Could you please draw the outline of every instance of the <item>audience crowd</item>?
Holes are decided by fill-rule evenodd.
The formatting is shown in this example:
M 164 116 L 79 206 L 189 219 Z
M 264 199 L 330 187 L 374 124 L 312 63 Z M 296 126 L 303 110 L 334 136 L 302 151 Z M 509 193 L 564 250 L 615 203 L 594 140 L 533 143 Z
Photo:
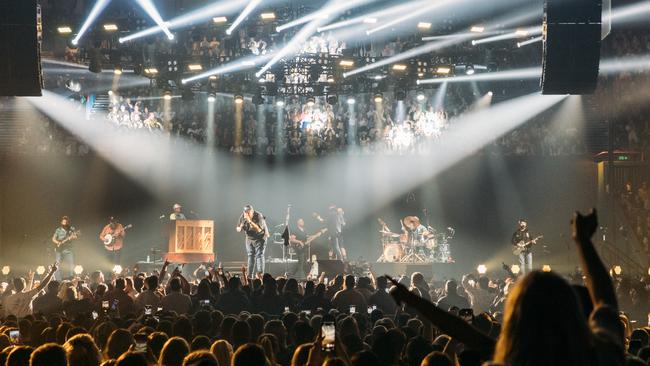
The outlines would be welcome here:
M 160 271 L 123 276 L 114 275 L 108 282 L 99 270 L 84 279 L 53 280 L 56 264 L 37 282 L 31 272 L 25 277 L 17 277 L 1 288 L 2 312 L 0 330 L 0 365 L 159 365 L 306 366 L 329 365 L 355 366 L 458 365 L 551 365 L 647 365 L 650 360 L 648 290 L 647 284 L 634 301 L 630 293 L 622 292 L 620 279 L 609 275 L 590 240 L 598 226 L 595 212 L 585 216 L 576 213 L 573 220 L 573 236 L 584 274 L 573 277 L 574 284 L 553 272 L 535 272 L 518 276 L 510 272 L 504 280 L 471 275 L 441 284 L 427 281 L 420 272 L 396 280 L 387 277 L 339 275 L 327 283 L 324 275 L 305 281 L 259 273 L 255 279 L 246 279 L 244 267 L 241 277 L 204 264 L 190 275 L 166 263 Z

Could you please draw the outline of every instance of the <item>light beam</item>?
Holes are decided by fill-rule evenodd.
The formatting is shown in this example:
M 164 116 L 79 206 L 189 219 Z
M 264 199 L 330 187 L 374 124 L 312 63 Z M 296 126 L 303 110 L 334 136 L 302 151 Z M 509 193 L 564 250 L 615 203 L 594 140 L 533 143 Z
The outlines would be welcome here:
M 90 13 L 82 25 L 80 29 L 75 38 L 71 41 L 73 45 L 77 45 L 79 41 L 100 14 L 103 11 L 110 1 L 111 0 L 97 0 L 97 1 L 92 8 Z

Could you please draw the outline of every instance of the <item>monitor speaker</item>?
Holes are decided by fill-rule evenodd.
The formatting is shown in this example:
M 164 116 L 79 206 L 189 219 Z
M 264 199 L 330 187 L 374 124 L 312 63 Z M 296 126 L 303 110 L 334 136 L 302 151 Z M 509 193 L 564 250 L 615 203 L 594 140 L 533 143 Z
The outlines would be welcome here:
M 588 94 L 593 92 L 597 85 L 600 57 L 602 0 L 545 0 L 544 7 L 543 40 L 543 70 L 541 82 L 542 94 Z
M 326 260 L 318 259 L 313 263 L 311 268 L 310 275 L 316 278 L 325 271 L 325 276 L 333 279 L 336 275 L 344 273 L 345 265 L 341 260 Z

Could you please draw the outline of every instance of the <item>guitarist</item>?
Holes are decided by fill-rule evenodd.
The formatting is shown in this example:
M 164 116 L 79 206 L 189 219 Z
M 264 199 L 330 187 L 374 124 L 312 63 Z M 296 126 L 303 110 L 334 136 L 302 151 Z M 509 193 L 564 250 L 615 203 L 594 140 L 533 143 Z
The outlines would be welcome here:
M 524 219 L 518 219 L 518 225 L 517 229 L 513 234 L 511 240 L 511 244 L 516 248 L 518 244 L 527 243 L 531 241 L 531 235 L 528 230 L 527 221 Z M 527 273 L 532 271 L 532 253 L 529 248 L 520 253 L 518 256 L 521 270 L 523 275 L 526 275 Z
M 113 262 L 113 265 L 121 264 L 121 252 L 125 235 L 125 228 L 116 217 L 109 217 L 109 222 L 103 229 L 99 235 L 99 239 L 103 242 L 108 254 L 108 258 L 109 262 Z M 110 238 L 112 240 L 106 240 Z
M 245 205 L 236 227 L 237 232 L 244 232 L 246 235 L 245 245 L 247 256 L 247 277 L 253 279 L 254 269 L 259 274 L 263 274 L 265 265 L 264 259 L 265 247 L 266 241 L 270 235 L 264 216 L 261 212 L 255 211 L 251 205 Z
M 309 237 L 305 229 L 305 223 L 303 219 L 299 218 L 296 223 L 296 227 L 291 232 L 289 241 L 291 245 L 292 245 L 297 256 L 298 264 L 291 275 L 294 276 L 301 268 L 305 274 L 308 274 L 310 270 L 309 263 L 309 253 L 310 253 L 308 241 Z
M 78 233 L 74 226 L 71 225 L 71 222 L 68 216 L 63 216 L 60 222 L 60 226 L 55 231 L 52 240 L 55 246 L 55 254 L 57 262 L 61 263 L 61 270 L 56 272 L 57 281 L 63 279 L 64 276 L 72 278 L 74 274 L 73 270 L 74 268 L 74 254 L 72 248 L 72 242 L 78 238 Z

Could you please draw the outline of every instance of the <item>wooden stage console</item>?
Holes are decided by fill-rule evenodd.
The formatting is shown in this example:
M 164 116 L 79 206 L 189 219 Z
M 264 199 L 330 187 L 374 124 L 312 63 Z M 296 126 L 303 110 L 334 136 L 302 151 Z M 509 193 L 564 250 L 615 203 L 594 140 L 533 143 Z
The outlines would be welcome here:
M 170 223 L 170 231 L 168 247 L 167 260 L 173 263 L 202 263 L 214 261 L 214 252 L 213 248 L 214 242 L 214 222 L 211 220 L 175 220 Z

